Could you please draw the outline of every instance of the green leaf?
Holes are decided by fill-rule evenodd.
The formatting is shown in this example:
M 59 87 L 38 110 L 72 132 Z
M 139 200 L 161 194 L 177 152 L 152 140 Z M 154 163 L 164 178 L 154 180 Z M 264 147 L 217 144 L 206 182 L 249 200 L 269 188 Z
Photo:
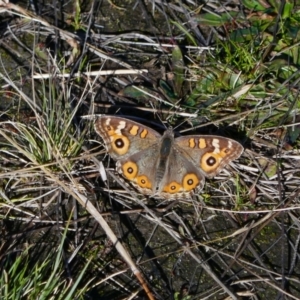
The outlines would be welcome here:
M 282 17 L 283 19 L 290 18 L 292 15 L 292 13 L 294 6 L 293 2 L 289 2 L 287 1 L 284 6 L 283 12 L 282 13 Z
M 199 25 L 216 26 L 220 26 L 224 25 L 229 22 L 230 22 L 234 19 L 235 19 L 240 15 L 239 12 L 235 12 L 231 11 L 233 12 L 228 12 L 217 15 L 217 14 L 208 13 L 202 14 L 198 16 L 195 16 L 195 20 L 199 22 L 201 24 Z
M 171 23 L 178 27 L 186 36 L 189 42 L 193 44 L 194 46 L 198 46 L 198 44 L 194 38 L 186 29 L 186 28 L 183 27 L 182 24 L 180 24 L 176 22 L 171 21 Z
M 259 35 L 260 31 L 257 27 L 253 27 L 253 26 L 251 27 L 242 29 L 234 30 L 234 31 L 230 33 L 229 38 L 231 41 L 238 42 L 244 42 L 245 40 L 250 41 L 248 40 L 253 40 L 254 37 Z
M 173 103 L 178 101 L 178 96 L 174 91 L 168 84 L 168 83 L 163 80 L 160 80 L 159 83 L 159 85 L 162 89 L 164 93 Z
M 148 101 L 151 96 L 149 95 L 153 95 L 155 97 L 160 98 L 161 96 L 161 95 L 152 89 L 146 88 L 141 86 L 139 87 L 132 86 L 128 86 L 126 87 L 118 93 L 118 95 L 128 97 L 144 102 L 144 101 Z
M 247 0 L 242 0 L 242 3 L 247 9 L 257 11 L 264 11 L 268 8 L 266 7 L 264 7 L 259 1 Z
M 175 91 L 179 96 L 177 97 L 181 97 L 183 83 L 184 81 L 184 65 L 183 58 L 181 50 L 178 46 L 175 46 L 172 52 L 172 61 L 174 77 L 174 87 Z

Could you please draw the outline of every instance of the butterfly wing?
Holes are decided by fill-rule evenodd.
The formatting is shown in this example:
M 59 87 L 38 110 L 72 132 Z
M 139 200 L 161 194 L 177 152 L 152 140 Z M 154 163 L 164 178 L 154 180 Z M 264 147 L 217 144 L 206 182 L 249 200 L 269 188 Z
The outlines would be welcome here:
M 155 194 L 156 184 L 156 172 L 159 158 L 157 154 L 159 151 L 159 144 L 157 143 L 150 146 L 146 149 L 144 149 L 124 158 L 117 161 L 116 166 L 117 171 L 126 179 L 141 193 L 145 195 L 153 196 Z
M 184 151 L 181 152 L 188 160 L 194 162 L 195 166 L 197 166 L 206 177 L 211 178 L 217 175 L 228 164 L 235 159 L 239 158 L 243 151 L 243 146 L 234 140 L 218 136 L 210 136 L 192 135 L 190 136 L 186 136 L 180 137 L 175 139 L 175 145 Z
M 148 127 L 128 119 L 112 116 L 105 116 L 95 120 L 95 131 L 101 136 L 105 143 L 106 148 L 109 154 L 116 162 L 116 168 L 118 172 L 143 194 L 148 195 L 152 195 L 155 184 L 155 169 L 160 140 L 162 136 L 154 130 Z
M 165 172 L 163 177 L 160 182 L 157 179 L 158 186 L 156 194 L 166 199 L 190 199 L 193 194 L 198 192 L 202 190 L 205 182 L 205 178 L 201 171 L 194 164 L 190 159 L 188 159 L 183 150 L 173 145 L 168 161 L 166 164 Z
M 148 127 L 133 121 L 126 119 L 118 117 L 112 116 L 104 116 L 96 119 L 94 126 L 97 133 L 101 136 L 105 143 L 106 148 L 111 157 L 115 160 L 123 159 L 130 156 L 135 153 L 143 150 L 148 148 L 152 145 L 156 143 L 160 140 L 161 136 L 158 132 Z
M 184 153 L 185 151 L 175 145 L 174 142 L 173 131 L 169 128 L 160 139 L 156 139 L 156 142 L 144 149 L 137 151 L 129 156 L 118 160 L 116 164 L 118 172 L 125 178 L 130 181 L 133 186 L 143 194 L 152 196 L 156 198 L 171 199 L 190 198 L 193 193 L 202 189 L 205 181 L 205 178 L 201 171 Z

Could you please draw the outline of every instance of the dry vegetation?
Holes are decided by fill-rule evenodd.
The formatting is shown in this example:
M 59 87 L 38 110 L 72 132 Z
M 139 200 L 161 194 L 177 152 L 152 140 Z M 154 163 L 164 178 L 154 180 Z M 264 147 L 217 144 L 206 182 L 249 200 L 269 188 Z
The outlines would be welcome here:
M 1 232 L 0 253 L 0 299 L 9 299 L 300 299 L 299 236 L 300 183 L 299 174 L 299 119 L 300 12 L 297 1 L 215 1 L 201 2 L 119 1 L 107 1 L 35 2 L 29 7 L 20 1 L 17 5 L 1 1 L 0 79 L 2 100 L 0 104 L 0 199 Z M 113 169 L 114 163 L 106 154 L 102 142 L 92 129 L 95 114 L 116 114 L 133 118 L 159 130 L 171 124 L 181 134 L 191 133 L 214 134 L 230 137 L 242 143 L 245 148 L 243 155 L 216 178 L 207 181 L 203 190 L 191 201 L 165 202 L 144 198 L 118 180 Z

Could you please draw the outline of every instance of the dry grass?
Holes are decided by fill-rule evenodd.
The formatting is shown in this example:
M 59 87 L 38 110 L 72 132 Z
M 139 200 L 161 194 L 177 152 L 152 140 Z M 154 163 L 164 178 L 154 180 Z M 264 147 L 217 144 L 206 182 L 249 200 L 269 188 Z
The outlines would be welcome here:
M 2 89 L 0 124 L 0 209 L 1 223 L 0 266 L 1 270 L 0 289 L 2 299 L 300 299 L 298 254 L 299 240 L 299 110 L 299 8 L 289 2 L 278 4 L 247 1 L 218 4 L 210 2 L 198 7 L 193 1 L 168 3 L 151 0 L 146 7 L 140 2 L 73 2 L 70 7 L 43 5 L 37 1 L 36 12 L 1 1 L 2 35 L 0 46 L 0 74 Z M 93 130 L 93 115 L 98 114 L 117 114 L 145 122 L 154 129 L 170 125 L 183 134 L 190 133 L 216 134 L 234 138 L 246 147 L 242 157 L 214 179 L 208 180 L 202 192 L 191 201 L 182 201 L 174 203 L 145 199 L 123 184 L 116 175 L 100 140 Z M 102 180 L 106 171 L 108 175 L 108 181 Z

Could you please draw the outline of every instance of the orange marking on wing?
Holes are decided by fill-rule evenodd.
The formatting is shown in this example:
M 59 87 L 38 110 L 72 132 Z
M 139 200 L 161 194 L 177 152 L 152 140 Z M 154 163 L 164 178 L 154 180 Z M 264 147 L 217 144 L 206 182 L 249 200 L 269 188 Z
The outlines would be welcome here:
M 148 130 L 147 129 L 143 129 L 143 130 L 140 135 L 141 138 L 146 138 L 148 134 Z
M 183 186 L 184 190 L 189 191 L 190 191 L 196 188 L 199 183 L 199 180 L 195 173 L 188 173 L 190 174 L 186 174 L 183 179 Z
M 204 138 L 200 138 L 198 142 L 198 147 L 201 149 L 203 149 L 207 147 L 207 146 L 206 142 Z
M 139 187 L 149 189 L 153 188 L 152 187 L 151 183 L 149 179 L 146 175 L 141 175 L 136 178 L 136 183 L 137 183 Z
M 136 136 L 138 134 L 139 126 L 135 125 L 133 125 L 130 130 L 130 132 L 129 130 L 130 134 Z
M 189 147 L 191 148 L 195 148 L 196 145 L 195 140 L 194 138 L 190 138 L 189 141 Z
M 182 189 L 182 185 L 174 181 L 172 182 L 163 188 L 163 191 L 168 193 L 173 194 L 178 192 Z

